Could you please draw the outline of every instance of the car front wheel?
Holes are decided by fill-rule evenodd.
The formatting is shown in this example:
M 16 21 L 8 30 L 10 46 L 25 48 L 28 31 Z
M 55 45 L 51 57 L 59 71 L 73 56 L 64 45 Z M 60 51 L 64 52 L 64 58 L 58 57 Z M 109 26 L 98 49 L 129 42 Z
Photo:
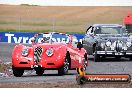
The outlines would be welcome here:
M 99 62 L 100 60 L 100 54 L 99 56 L 96 52 L 94 55 L 94 60 L 95 62 Z
M 19 69 L 12 67 L 13 72 L 14 76 L 19 77 L 21 77 L 23 75 L 24 71 L 23 69 Z
M 119 62 L 121 60 L 121 56 L 117 56 L 115 57 Z
M 130 58 L 130 61 L 132 61 L 132 55 Z
M 35 69 L 36 73 L 38 76 L 42 76 L 44 72 L 44 69 L 40 67 L 39 67 Z

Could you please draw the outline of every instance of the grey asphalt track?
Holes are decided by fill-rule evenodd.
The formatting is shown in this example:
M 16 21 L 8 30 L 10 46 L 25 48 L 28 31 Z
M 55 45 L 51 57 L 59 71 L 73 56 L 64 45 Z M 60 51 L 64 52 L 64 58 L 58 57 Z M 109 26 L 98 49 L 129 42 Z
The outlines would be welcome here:
M 93 60 L 93 56 L 89 56 L 87 71 L 88 74 L 130 74 L 132 77 L 132 61 L 128 61 L 130 60 L 127 58 L 121 58 L 121 60 L 119 60 L 115 58 L 107 58 L 100 62 L 94 62 Z M 70 70 L 68 74 L 63 76 L 59 76 L 57 75 L 57 71 L 50 70 L 46 70 L 43 76 L 38 76 L 36 75 L 34 70 L 32 71 L 25 71 L 24 75 L 22 76 L 24 77 L 16 77 L 12 76 L 8 77 L 0 77 L 0 83 L 23 83 L 21 82 L 28 83 L 32 83 L 41 82 L 39 83 L 45 82 L 49 83 L 60 82 L 76 82 L 76 71 L 74 70 Z M 11 54 L 13 49 L 16 44 L 0 43 L 0 59 L 3 63 L 7 62 L 11 62 Z

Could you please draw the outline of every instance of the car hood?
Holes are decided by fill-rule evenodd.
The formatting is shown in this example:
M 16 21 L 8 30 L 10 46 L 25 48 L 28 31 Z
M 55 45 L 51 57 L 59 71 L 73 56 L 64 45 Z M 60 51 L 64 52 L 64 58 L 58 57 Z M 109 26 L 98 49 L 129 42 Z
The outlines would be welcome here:
M 63 49 L 66 45 L 67 44 L 59 43 L 44 43 L 42 44 L 37 44 L 33 46 L 34 48 L 38 47 L 42 47 L 43 49 L 47 49 L 52 48 L 56 50 L 58 50 L 58 49 L 63 47 Z
M 57 56 L 64 57 L 66 53 L 66 47 L 67 45 L 66 44 L 56 43 L 46 43 L 42 44 L 37 44 L 33 46 L 34 48 L 34 54 L 37 58 L 38 56 L 42 58 L 42 57 L 45 58 L 52 58 Z

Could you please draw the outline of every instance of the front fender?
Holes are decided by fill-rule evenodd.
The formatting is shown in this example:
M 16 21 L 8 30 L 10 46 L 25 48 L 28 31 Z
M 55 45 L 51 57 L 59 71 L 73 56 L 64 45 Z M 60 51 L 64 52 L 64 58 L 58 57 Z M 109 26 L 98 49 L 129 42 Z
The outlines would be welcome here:
M 20 57 L 21 55 L 21 51 L 24 46 L 25 45 L 20 44 L 18 45 L 16 45 L 13 50 L 12 53 L 12 60 L 17 57 Z
M 13 50 L 12 53 L 12 65 L 15 67 L 32 67 L 30 66 L 34 64 L 33 57 L 33 51 L 32 47 L 28 47 L 21 44 L 17 45 L 16 45 Z M 25 49 L 25 46 L 28 50 L 28 55 L 26 56 L 22 56 L 22 53 L 21 52 L 24 47 Z M 27 64 L 20 64 L 22 63 L 26 63 L 27 61 Z

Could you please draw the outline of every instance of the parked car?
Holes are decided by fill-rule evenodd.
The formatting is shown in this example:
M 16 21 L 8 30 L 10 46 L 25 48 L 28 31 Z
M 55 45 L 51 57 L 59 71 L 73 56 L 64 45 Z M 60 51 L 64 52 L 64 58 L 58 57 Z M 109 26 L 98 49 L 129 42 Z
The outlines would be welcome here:
M 85 49 L 87 50 L 88 54 L 94 55 L 94 61 L 96 62 L 101 60 L 101 57 L 117 57 L 115 58 L 120 59 L 122 57 L 126 57 L 130 58 L 131 61 L 132 59 L 132 38 L 130 38 L 127 32 L 126 28 L 121 25 L 117 24 L 95 24 L 93 25 L 88 27 L 88 30 L 87 28 L 85 36 L 83 40 L 84 45 L 83 43 Z
M 19 77 L 23 76 L 24 70 L 30 70 L 35 69 L 37 75 L 43 75 L 45 69 L 46 70 L 58 70 L 58 74 L 61 75 L 63 75 L 67 73 L 69 69 L 79 68 L 77 67 L 80 66 L 85 69 L 88 64 L 88 62 L 87 58 L 88 58 L 86 50 L 83 48 L 81 43 L 79 42 L 77 42 L 77 38 L 75 36 L 67 34 L 51 32 L 52 33 L 45 33 L 35 34 L 34 38 L 32 40 L 32 46 L 26 46 L 22 44 L 19 44 L 14 47 L 12 54 L 12 67 L 14 76 Z

